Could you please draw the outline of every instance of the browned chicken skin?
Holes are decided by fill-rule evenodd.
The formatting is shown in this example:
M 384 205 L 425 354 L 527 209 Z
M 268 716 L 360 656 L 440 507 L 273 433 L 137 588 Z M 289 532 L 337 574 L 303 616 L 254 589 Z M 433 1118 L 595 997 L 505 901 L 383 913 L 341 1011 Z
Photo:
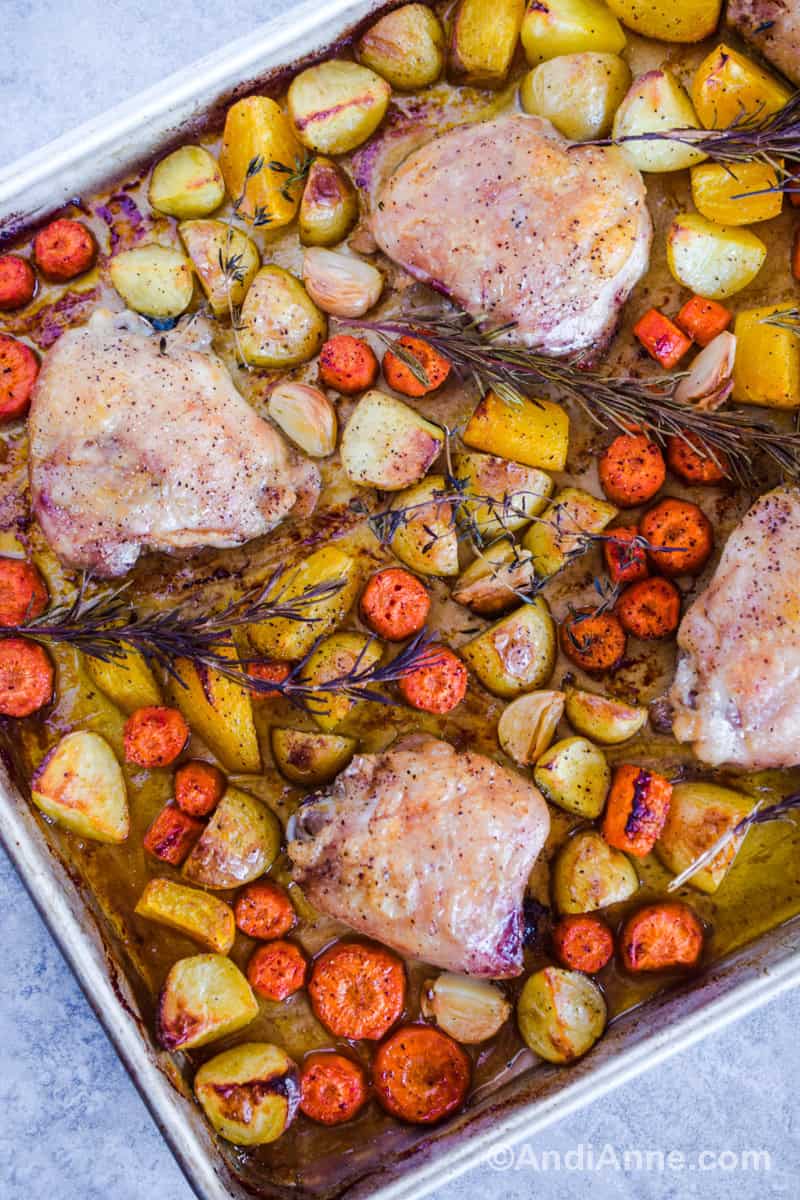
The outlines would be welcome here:
M 726 15 L 727 22 L 747 41 L 769 61 L 795 83 L 800 85 L 800 2 L 796 0 L 729 0 Z

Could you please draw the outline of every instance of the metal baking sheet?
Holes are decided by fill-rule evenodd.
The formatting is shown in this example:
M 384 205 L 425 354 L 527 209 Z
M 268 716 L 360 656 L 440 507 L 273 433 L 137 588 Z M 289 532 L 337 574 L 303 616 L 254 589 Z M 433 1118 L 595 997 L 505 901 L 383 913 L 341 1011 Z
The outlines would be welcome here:
M 385 1200 L 410 1200 L 435 1191 L 479 1162 L 491 1149 L 527 1137 L 800 982 L 800 917 L 776 929 L 709 968 L 705 974 L 620 1017 L 587 1057 L 569 1070 L 537 1065 L 481 1097 L 447 1126 L 428 1132 L 402 1157 L 356 1173 L 347 1197 L 373 1196 Z M 311 0 L 32 154 L 0 171 L 0 246 L 21 226 L 42 219 L 69 200 L 129 171 L 183 137 L 208 114 L 279 70 L 327 48 L 371 14 L 395 5 L 361 0 Z M 14 765 L 13 727 L 0 730 L 0 836 L 23 881 L 111 1039 L 197 1196 L 204 1200 L 276 1195 L 275 1189 L 238 1178 L 229 1156 L 223 1155 L 184 1083 L 179 1063 L 157 1049 L 136 1004 L 136 981 L 125 976 L 123 951 L 94 906 L 90 893 L 62 858 L 30 808 Z

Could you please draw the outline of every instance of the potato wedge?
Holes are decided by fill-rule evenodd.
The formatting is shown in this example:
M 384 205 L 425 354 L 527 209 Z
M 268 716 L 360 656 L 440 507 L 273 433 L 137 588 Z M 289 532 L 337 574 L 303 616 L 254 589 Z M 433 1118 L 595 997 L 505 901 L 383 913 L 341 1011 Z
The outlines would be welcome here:
M 553 482 L 545 472 L 492 455 L 476 452 L 458 454 L 455 460 L 455 473 L 459 480 L 466 481 L 465 496 L 476 495 L 489 497 L 495 504 L 467 501 L 464 506 L 483 537 L 488 541 L 506 531 L 515 531 L 529 523 L 532 518 L 543 511 L 553 491 Z
M 516 47 L 525 10 L 525 0 L 461 0 L 453 24 L 449 51 L 448 74 L 454 82 L 487 88 L 500 88 L 506 80 Z
M 215 158 L 203 147 L 196 145 L 184 145 L 160 160 L 153 169 L 148 190 L 148 198 L 152 207 L 161 212 L 180 219 L 200 218 L 208 215 L 221 205 L 225 197 L 225 187 L 222 173 Z
M 766 318 L 788 306 L 790 301 L 782 304 L 741 310 L 736 317 L 734 326 L 737 345 L 733 377 L 733 397 L 737 402 L 781 409 L 797 407 L 800 403 L 800 342 L 791 330 L 766 323 Z
M 341 622 L 353 605 L 360 586 L 360 575 L 354 559 L 333 543 L 315 551 L 295 566 L 289 566 L 277 579 L 266 597 L 285 603 L 321 590 L 321 597 L 303 604 L 303 614 L 306 619 L 302 621 L 281 617 L 249 626 L 247 634 L 258 653 L 270 658 L 293 661 L 303 658 L 316 640 L 332 630 Z M 329 591 L 325 592 L 326 585 L 332 585 Z
M 353 184 L 345 173 L 333 160 L 321 156 L 314 159 L 309 169 L 299 211 L 299 234 L 302 244 L 308 246 L 331 246 L 343 241 L 357 220 L 359 211 L 357 195 Z
M 668 42 L 691 43 L 703 40 L 714 32 L 719 22 L 722 4 L 722 0 L 680 0 L 676 3 L 669 0 L 608 0 L 609 9 L 629 28 L 642 36 Z
M 78 731 L 67 735 L 48 753 L 34 774 L 31 784 L 32 800 L 39 810 L 60 825 L 84 838 L 105 843 L 117 844 L 126 841 L 130 825 L 126 786 L 121 768 L 109 744 L 98 734 L 88 731 Z
M 521 594 L 525 594 L 530 589 L 535 577 L 532 558 L 530 552 L 504 541 L 488 548 L 463 571 L 453 587 L 452 598 L 457 602 L 482 615 L 496 615 L 517 604 Z
M 759 272 L 766 256 L 766 245 L 750 230 L 718 225 L 695 213 L 684 213 L 674 218 L 667 233 L 667 262 L 671 273 L 678 283 L 705 298 L 722 300 L 738 292 L 750 284 Z
M 625 854 L 610 847 L 598 832 L 591 830 L 579 832 L 568 839 L 557 856 L 553 870 L 553 898 L 558 911 L 564 914 L 585 913 L 623 902 L 635 894 L 639 887 L 639 880 L 635 867 Z
M 444 430 L 424 418 L 415 410 L 401 401 L 376 389 L 371 389 L 360 398 L 343 431 L 341 442 L 341 461 L 350 481 L 363 486 L 372 486 L 388 491 L 398 491 L 422 479 L 428 469 L 441 451 L 444 441 Z
M 667 870 L 677 876 L 692 864 L 724 834 L 730 831 L 752 810 L 754 803 L 752 797 L 728 788 L 698 781 L 674 784 L 667 819 L 655 847 L 656 855 Z M 731 841 L 706 867 L 689 877 L 688 884 L 700 891 L 711 894 L 717 890 L 734 861 L 745 835 Z
M 647 721 L 648 712 L 646 707 L 625 704 L 615 699 L 567 686 L 566 693 L 565 715 L 575 731 L 603 745 L 617 745 L 630 739 L 643 728 Z
M 276 765 L 287 780 L 301 787 L 316 788 L 331 781 L 351 760 L 357 745 L 356 739 L 349 737 L 274 727 L 271 731 L 271 748 Z
M 265 96 L 250 96 L 236 102 L 227 112 L 220 155 L 220 166 L 229 195 L 236 206 L 237 216 L 258 226 L 268 225 L 273 228 L 288 224 L 295 216 L 302 192 L 302 181 L 290 182 L 292 172 L 296 172 L 304 157 L 304 152 L 286 115 L 275 101 Z M 279 164 L 287 170 L 275 170 L 273 163 Z
M 695 110 L 702 125 L 707 128 L 725 128 L 735 120 L 739 121 L 748 116 L 768 116 L 782 108 L 792 94 L 789 88 L 750 58 L 722 42 L 705 58 L 697 70 L 692 82 L 691 93 Z
M 452 503 L 441 501 L 436 497 L 450 495 L 444 475 L 430 475 L 422 482 L 398 494 L 392 504 L 392 510 L 401 510 L 404 514 L 391 538 L 391 550 L 402 562 L 419 574 L 437 576 L 452 576 L 459 573 L 458 536 L 454 523 Z
M 128 715 L 140 708 L 160 705 L 162 701 L 161 692 L 152 671 L 142 656 L 134 650 L 128 650 L 120 658 L 106 662 L 87 656 L 84 661 L 88 673 L 99 689 L 119 708 Z
M 211 889 L 224 889 L 236 887 L 256 879 L 269 868 L 280 850 L 281 832 L 277 818 L 266 806 L 249 794 L 229 786 L 183 866 L 183 874 L 189 881 Z
M 566 137 L 576 142 L 600 138 L 610 132 L 615 113 L 629 89 L 632 76 L 627 63 L 616 54 L 585 51 L 561 55 L 541 63 L 526 75 L 520 87 L 520 103 L 526 112 L 547 118 Z
M 585 1054 L 604 1033 L 608 1017 L 606 1003 L 600 988 L 585 973 L 549 966 L 535 972 L 526 981 L 518 1000 L 517 1017 L 520 1032 L 529 1049 L 545 1061 L 558 1064 L 571 1062 Z
M 616 111 L 612 129 L 613 139 L 637 137 L 650 133 L 659 133 L 680 128 L 699 128 L 700 125 L 688 95 L 674 75 L 668 69 L 650 71 L 635 79 Z M 644 172 L 667 172 L 681 170 L 701 162 L 706 156 L 691 146 L 672 140 L 645 140 L 624 141 L 623 150 L 638 169 Z
M 778 173 L 774 167 L 756 162 L 744 162 L 739 164 L 703 163 L 691 168 L 692 199 L 699 212 L 710 221 L 733 226 L 746 225 L 771 219 L 781 213 L 784 195 L 778 188 Z
M 185 311 L 193 298 L 194 280 L 191 260 L 174 248 L 153 244 L 135 247 L 121 252 L 111 259 L 109 270 L 112 284 L 128 307 L 146 316 L 161 319 L 175 318 Z
M 539 0 L 529 6 L 522 23 L 521 32 L 522 43 L 528 63 L 532 65 L 560 56 L 586 51 L 594 51 L 619 54 L 626 45 L 625 34 L 618 20 L 602 0 Z
M 299 1107 L 300 1095 L 299 1073 L 295 1063 L 279 1047 L 266 1043 L 249 1042 L 238 1045 L 210 1059 L 199 1068 L 194 1080 L 194 1092 L 209 1121 L 218 1134 L 236 1145 L 251 1146 L 270 1143 L 282 1135 L 292 1122 Z
M 566 811 L 590 820 L 596 819 L 603 810 L 611 781 L 611 772 L 605 756 L 601 750 L 583 737 L 571 737 L 560 741 L 550 747 L 537 762 L 534 772 L 534 781 L 549 801 Z
M 247 292 L 241 311 L 239 341 L 245 360 L 252 365 L 275 368 L 288 368 L 310 360 L 320 349 L 327 335 L 327 318 L 313 302 L 300 280 L 282 268 L 273 264 L 261 267 Z
M 522 463 L 531 467 L 555 471 L 563 470 L 566 463 L 569 439 L 569 419 L 565 410 L 553 401 L 524 399 L 518 404 L 507 404 L 492 391 L 482 398 L 468 422 L 462 439 L 467 446 Z
M 178 230 L 214 316 L 229 317 L 232 309 L 240 308 L 260 265 L 260 255 L 255 243 L 242 231 L 217 220 L 189 220 L 180 222 Z
M 323 639 L 308 658 L 303 671 L 303 679 L 318 684 L 338 678 L 351 672 L 358 662 L 361 671 L 380 661 L 383 651 L 381 644 L 376 640 L 360 633 L 340 632 Z M 324 732 L 331 732 L 339 726 L 355 706 L 356 702 L 339 693 L 321 693 L 316 696 L 312 714 L 314 720 Z
M 254 724 L 251 699 L 247 690 L 218 672 L 188 660 L 176 660 L 175 667 L 185 687 L 173 679 L 170 684 L 171 696 L 191 727 L 209 747 L 224 766 L 231 770 L 252 773 L 260 771 L 261 762 L 259 746 Z
M 523 605 L 482 632 L 461 647 L 462 656 L 488 691 L 501 697 L 512 698 L 521 693 L 540 688 L 548 682 L 554 668 L 556 652 L 555 627 L 546 601 L 538 596 L 532 603 Z
M 611 504 L 579 488 L 567 487 L 558 492 L 553 500 L 541 515 L 541 519 L 533 523 L 524 535 L 523 544 L 531 554 L 536 575 L 541 578 L 548 578 L 563 568 L 571 556 L 581 549 L 583 534 L 601 532 L 618 514 L 618 510 Z
M 391 95 L 389 83 L 367 67 L 348 61 L 334 59 L 317 64 L 300 72 L 291 83 L 287 96 L 288 110 L 298 137 L 312 151 L 325 155 L 345 154 L 365 142 L 377 128 L 385 115 Z
M 438 79 L 444 66 L 445 50 L 445 34 L 438 17 L 426 4 L 411 3 L 385 14 L 360 39 L 357 49 L 359 61 L 388 81 L 395 90 L 412 91 L 427 87 Z
M 506 706 L 498 722 L 497 733 L 500 746 L 517 764 L 524 766 L 533 765 L 549 747 L 563 712 L 565 699 L 563 691 L 541 690 L 523 694 Z
M 210 951 L 225 955 L 229 952 L 234 942 L 236 930 L 233 909 L 218 898 L 197 889 L 187 887 L 164 878 L 149 880 L 134 910 L 137 915 L 183 933 Z
M 168 974 L 159 997 L 156 1021 L 158 1042 L 166 1051 L 188 1050 L 237 1032 L 251 1022 L 258 1014 L 258 1003 L 245 976 L 228 957 L 212 953 L 187 957 L 175 963 Z

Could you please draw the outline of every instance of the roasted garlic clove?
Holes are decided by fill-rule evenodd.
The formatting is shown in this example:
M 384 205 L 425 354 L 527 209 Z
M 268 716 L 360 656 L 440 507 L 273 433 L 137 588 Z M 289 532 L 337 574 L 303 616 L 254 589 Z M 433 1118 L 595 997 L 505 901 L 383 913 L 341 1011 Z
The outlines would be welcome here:
M 696 357 L 687 375 L 677 384 L 674 398 L 682 403 L 691 404 L 707 411 L 715 411 L 727 399 L 733 386 L 732 381 L 736 350 L 736 337 L 729 332 L 725 331 L 716 336 Z
M 292 442 L 311 457 L 320 458 L 330 455 L 335 450 L 338 424 L 334 406 L 324 393 L 311 385 L 294 382 L 278 383 L 269 396 L 268 411 L 270 416 Z
M 378 301 L 383 288 L 383 276 L 375 267 L 355 257 L 320 247 L 310 247 L 304 254 L 303 281 L 310 296 L 323 311 L 341 317 L 355 317 L 363 315 Z
M 519 765 L 532 765 L 549 747 L 564 710 L 565 693 L 555 690 L 541 690 L 522 695 L 507 706 L 500 718 L 497 729 L 498 739 L 502 749 Z
M 460 1043 L 473 1044 L 482 1042 L 493 1036 L 510 1016 L 511 1005 L 497 986 L 486 981 L 454 973 L 444 973 L 435 980 L 428 980 L 423 984 L 420 1003 L 422 1014 L 427 1020 L 432 1020 L 446 1033 Z

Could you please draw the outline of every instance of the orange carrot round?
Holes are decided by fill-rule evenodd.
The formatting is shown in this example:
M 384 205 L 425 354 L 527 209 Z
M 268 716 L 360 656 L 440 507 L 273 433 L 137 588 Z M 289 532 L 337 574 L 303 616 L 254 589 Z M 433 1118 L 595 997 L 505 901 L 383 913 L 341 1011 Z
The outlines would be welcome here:
M 466 693 L 468 679 L 466 667 L 460 658 L 447 648 L 435 646 L 430 649 L 430 665 L 421 665 L 398 681 L 398 688 L 405 701 L 413 707 L 430 713 L 444 714 L 450 711 L 460 703 Z
M 397 1030 L 378 1048 L 373 1065 L 373 1082 L 378 1100 L 388 1112 L 402 1120 L 417 1124 L 432 1124 L 458 1109 L 464 1101 L 470 1082 L 471 1068 L 469 1056 L 454 1040 L 439 1030 L 425 1025 L 407 1025 Z
M 371 387 L 377 378 L 379 369 L 377 359 L 371 348 L 366 342 L 351 335 L 341 334 L 329 339 L 323 344 L 320 354 L 318 366 L 321 383 L 347 395 L 355 394 Z
M 645 549 L 633 543 L 639 535 L 638 527 L 629 527 L 618 527 L 608 530 L 609 539 L 603 543 L 604 556 L 609 576 L 614 584 L 621 583 L 630 583 L 647 578 L 649 573 Z
M 34 564 L 23 560 L 0 557 L 0 626 L 7 627 L 19 625 L 36 618 L 42 614 L 47 606 L 48 596 L 46 585 Z
M 181 713 L 176 709 L 163 706 L 150 706 L 138 709 L 127 719 L 124 729 L 124 747 L 125 757 L 128 762 L 147 768 L 164 767 L 172 763 L 181 754 L 189 739 L 190 731 Z
M 246 973 L 253 990 L 266 999 L 281 1001 L 286 999 L 300 989 L 305 983 L 308 965 L 305 956 L 298 946 L 293 943 L 282 940 L 274 940 L 258 947 L 249 960 Z
M 667 463 L 671 471 L 690 485 L 713 485 L 721 483 L 729 474 L 729 464 L 727 458 L 716 451 L 716 459 L 712 458 L 709 452 L 703 448 L 702 440 L 696 435 L 689 433 L 682 437 L 672 436 L 667 439 Z
M 675 319 L 675 323 L 700 346 L 704 347 L 729 326 L 733 313 L 718 302 L 695 295 L 682 306 Z
M 599 972 L 608 962 L 612 956 L 614 945 L 611 931 L 604 921 L 592 914 L 565 916 L 556 923 L 552 935 L 555 954 L 559 962 L 566 968 L 592 974 Z
M 38 361 L 33 351 L 24 343 L 12 337 L 0 333 L 0 425 L 25 415 L 29 407 L 32 392 L 39 370 Z
M 663 484 L 666 476 L 666 470 L 663 455 L 658 445 L 644 434 L 623 434 L 616 437 L 599 459 L 599 477 L 602 488 L 609 500 L 621 507 L 633 507 L 647 502 L 655 495 Z
M 650 853 L 663 828 L 668 814 L 672 793 L 672 785 L 664 776 L 637 765 L 623 764 L 615 769 L 606 805 L 602 828 L 603 837 L 610 846 L 637 857 L 643 857 Z
M 43 647 L 27 638 L 0 638 L 0 715 L 20 718 L 29 716 L 51 701 L 53 695 L 54 675 L 52 663 Z
M 352 1119 L 363 1107 L 369 1096 L 368 1083 L 364 1069 L 357 1062 L 338 1053 L 326 1052 L 314 1052 L 307 1057 L 302 1065 L 300 1081 L 301 1091 L 300 1109 L 308 1118 L 325 1125 L 337 1125 Z
M 36 235 L 33 244 L 33 253 L 36 264 L 49 279 L 59 282 L 67 281 L 86 272 L 93 266 L 97 256 L 97 245 L 91 231 L 80 222 L 69 218 L 61 218 L 50 223 Z
M 665 498 L 659 502 L 642 517 L 639 529 L 653 548 L 648 551 L 648 556 L 653 566 L 664 575 L 696 574 L 700 572 L 713 551 L 713 529 L 709 520 L 698 506 L 690 502 L 672 498 Z
M 283 888 L 268 880 L 261 880 L 249 884 L 239 893 L 234 906 L 235 921 L 239 930 L 248 936 L 264 941 L 281 938 L 293 928 L 297 920 L 296 913 L 288 896 Z
M 424 627 L 430 608 L 430 598 L 426 588 L 417 578 L 401 568 L 390 567 L 380 571 L 371 577 L 361 596 L 360 609 L 363 622 L 377 635 L 391 641 L 400 641 L 418 632 Z
M 275 661 L 249 664 L 246 669 L 247 675 L 262 683 L 283 683 L 291 672 L 291 665 L 285 662 Z M 253 700 L 264 700 L 280 695 L 279 689 L 258 689 L 254 688 L 250 690 Z
M 411 336 L 401 336 L 396 344 L 413 357 L 428 382 L 424 383 L 414 373 L 410 366 L 399 356 L 390 349 L 383 356 L 382 367 L 385 380 L 392 389 L 406 396 L 419 398 L 429 394 L 443 385 L 450 374 L 451 366 L 448 360 L 437 350 L 426 341 L 420 338 Z
M 656 640 L 670 636 L 679 627 L 681 595 L 673 581 L 657 577 L 639 581 L 629 586 L 623 593 L 615 607 L 615 611 L 626 633 L 643 640 Z
M 696 965 L 703 950 L 704 933 L 702 924 L 691 908 L 680 902 L 674 901 L 653 904 L 640 909 L 626 920 L 618 937 L 623 964 L 630 971 L 656 971 Z
M 603 613 L 593 614 L 591 609 L 578 611 L 563 622 L 560 629 L 560 644 L 565 655 L 574 663 L 589 673 L 599 673 L 614 669 L 624 656 L 626 645 L 626 636 L 619 620 L 613 613 Z
M 180 866 L 187 857 L 203 831 L 204 827 L 203 822 L 183 812 L 172 804 L 168 804 L 158 813 L 145 834 L 143 844 L 146 850 L 160 860 L 174 866 Z
M 350 1039 L 380 1040 L 400 1016 L 405 1002 L 406 979 L 402 961 L 384 948 L 357 942 L 339 942 L 319 956 L 314 963 L 308 989 L 313 1009 L 317 1017 L 335 1036 Z
M 30 265 L 26 260 L 15 254 L 0 255 L 0 311 L 12 311 L 23 307 L 29 303 L 35 293 L 36 277 Z
M 212 764 L 201 760 L 192 760 L 179 767 L 175 774 L 175 801 L 179 808 L 189 815 L 197 817 L 207 817 L 215 808 L 225 791 L 226 781 L 222 772 Z

